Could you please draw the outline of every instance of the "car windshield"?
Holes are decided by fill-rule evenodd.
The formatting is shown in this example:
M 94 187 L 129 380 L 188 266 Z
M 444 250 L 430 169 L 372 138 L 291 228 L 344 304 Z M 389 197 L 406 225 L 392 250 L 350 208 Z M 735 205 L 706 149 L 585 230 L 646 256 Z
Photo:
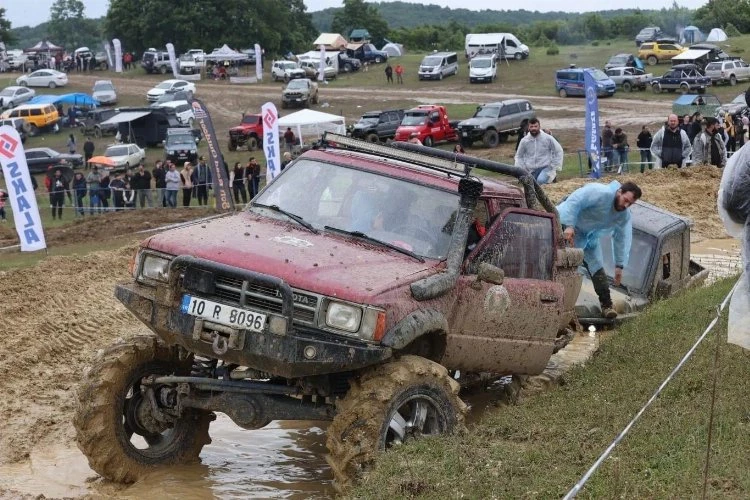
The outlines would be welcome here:
M 182 146 L 186 146 L 191 147 L 195 145 L 195 140 L 191 134 L 175 134 L 173 135 L 168 135 L 166 142 L 168 146 L 177 147 Z
M 307 84 L 305 80 L 292 80 L 288 85 L 287 89 L 305 89 L 307 88 Z
M 447 254 L 459 201 L 458 194 L 370 172 L 303 158 L 295 163 L 265 189 L 255 202 L 262 205 L 275 206 L 284 211 L 301 216 L 316 229 L 323 230 L 325 226 L 346 231 L 356 231 L 389 244 L 398 246 L 421 256 L 434 259 L 443 259 Z M 286 219 L 281 213 L 251 206 L 252 211 L 265 213 L 270 217 Z
M 595 80 L 600 81 L 609 79 L 609 78 L 605 73 L 600 70 L 596 69 L 591 69 L 593 70 L 589 70 Z
M 435 66 L 440 64 L 442 60 L 442 58 L 438 57 L 426 57 L 422 62 L 423 67 L 424 66 Z
M 156 88 L 161 89 L 165 89 L 167 90 L 172 88 L 173 84 L 174 83 L 168 82 L 162 82 L 156 86 Z
M 409 112 L 404 115 L 403 121 L 402 119 L 401 125 L 406 126 L 411 126 L 424 124 L 427 117 L 427 112 Z
M 94 86 L 94 92 L 113 91 L 114 89 L 113 85 L 110 83 L 96 83 Z
M 497 118 L 499 115 L 500 108 L 495 106 L 484 106 L 477 110 L 474 117 L 478 117 Z
M 287 62 L 281 64 L 282 69 L 295 69 L 297 68 L 297 64 L 293 62 Z
M 623 271 L 622 284 L 630 290 L 635 291 L 645 292 L 648 287 L 646 281 L 650 266 L 652 262 L 652 256 L 657 244 L 656 238 L 640 231 L 633 229 L 632 243 L 630 251 L 630 258 L 628 263 Z M 600 239 L 605 271 L 610 278 L 614 277 L 615 266 L 613 258 L 613 252 L 612 241 L 610 235 L 605 235 Z
M 124 156 L 128 154 L 128 148 L 123 146 L 118 146 L 120 147 L 111 147 L 106 150 L 105 155 L 105 156 L 110 157 L 120 156 Z
M 194 58 L 192 54 L 182 54 L 179 58 L 180 61 L 187 62 L 193 62 L 194 60 Z
M 746 102 L 745 94 L 740 94 L 734 98 L 731 102 L 735 104 L 740 104 L 744 105 L 748 104 Z
M 0 96 L 13 96 L 15 93 L 15 91 L 16 90 L 7 88 L 0 91 Z
M 491 66 L 491 60 L 489 59 L 475 59 L 471 61 L 471 67 L 474 68 L 490 68 Z
M 374 114 L 376 115 L 363 115 L 358 122 L 363 124 L 366 123 L 373 123 L 373 122 L 377 123 L 379 120 L 380 115 L 378 114 Z
M 706 67 L 706 71 L 714 71 L 721 70 L 722 68 L 722 63 L 709 63 Z

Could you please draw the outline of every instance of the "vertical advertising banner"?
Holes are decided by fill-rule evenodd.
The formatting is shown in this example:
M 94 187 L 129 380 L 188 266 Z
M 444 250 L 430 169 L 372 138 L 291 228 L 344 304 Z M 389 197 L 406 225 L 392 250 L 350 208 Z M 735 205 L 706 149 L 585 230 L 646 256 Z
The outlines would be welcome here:
M 201 131 L 203 136 L 207 142 L 209 153 L 209 165 L 212 174 L 214 193 L 216 197 L 216 207 L 221 210 L 235 210 L 234 201 L 232 195 L 228 172 L 224 167 L 224 161 L 219 147 L 219 143 L 209 114 L 204 104 L 199 99 L 191 99 L 191 105 L 195 118 L 197 124 Z
M 320 53 L 320 58 L 318 76 L 318 81 L 324 81 L 325 79 L 326 55 L 325 46 L 322 44 L 319 45 Z
M 104 49 L 107 57 L 108 66 L 110 70 L 114 67 L 114 63 L 113 59 L 112 50 L 109 42 L 105 41 L 106 42 L 103 42 Z
M 585 146 L 591 166 L 591 178 L 601 178 L 601 157 L 599 133 L 599 118 L 597 88 L 596 81 L 589 71 L 584 70 L 585 110 Z
M 118 74 L 123 72 L 122 56 L 122 48 L 121 43 L 119 39 L 115 38 L 112 42 L 114 48 L 115 70 Z
M 260 45 L 256 43 L 254 46 L 255 55 L 256 63 L 256 77 L 258 81 L 262 81 L 263 70 L 262 57 L 262 53 Z
M 7 126 L 0 126 L 0 162 L 17 231 L 20 241 L 21 251 L 35 251 L 47 248 L 40 216 L 21 139 L 15 127 Z
M 180 78 L 175 51 L 174 45 L 171 43 L 167 43 L 166 46 L 174 78 Z
M 268 102 L 263 105 L 261 114 L 263 123 L 263 147 L 266 159 L 267 167 L 266 179 L 269 184 L 280 172 L 280 163 L 281 165 L 280 155 L 278 121 L 278 113 L 275 106 L 272 102 Z

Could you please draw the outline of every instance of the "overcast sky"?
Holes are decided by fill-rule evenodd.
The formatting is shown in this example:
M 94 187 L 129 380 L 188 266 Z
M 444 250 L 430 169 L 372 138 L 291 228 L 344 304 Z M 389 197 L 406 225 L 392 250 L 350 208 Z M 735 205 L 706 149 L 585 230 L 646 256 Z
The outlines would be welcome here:
M 28 26 L 35 26 L 49 19 L 49 9 L 55 0 L 1 0 L 0 7 L 6 8 L 6 18 L 10 20 L 13 27 Z M 563 10 L 582 12 L 600 10 L 605 5 L 599 0 L 579 0 L 564 2 L 557 0 L 536 0 L 531 4 L 525 7 L 530 10 L 537 10 L 542 12 Z M 490 3 L 486 0 L 429 0 L 425 1 L 411 0 L 402 0 L 407 2 L 416 3 L 434 4 L 445 6 L 466 8 L 476 10 L 488 7 Z M 673 0 L 621 0 L 616 3 L 616 8 L 633 8 L 654 9 L 669 8 Z M 87 17 L 100 17 L 106 14 L 109 0 L 82 0 L 86 8 L 85 13 Z M 338 7 L 342 5 L 342 0 L 304 0 L 309 12 L 331 7 Z M 679 5 L 690 8 L 696 8 L 705 4 L 708 0 L 677 0 Z M 615 4 L 607 4 L 606 8 L 615 8 Z

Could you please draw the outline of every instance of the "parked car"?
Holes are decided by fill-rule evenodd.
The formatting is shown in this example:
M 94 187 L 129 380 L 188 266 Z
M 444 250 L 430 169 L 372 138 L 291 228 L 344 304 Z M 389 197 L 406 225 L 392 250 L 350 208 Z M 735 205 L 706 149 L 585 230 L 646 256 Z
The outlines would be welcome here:
M 116 104 L 118 98 L 117 95 L 116 90 L 113 84 L 110 80 L 99 80 L 94 83 L 92 97 L 103 105 L 112 105 Z
M 166 74 L 171 70 L 171 66 L 168 52 L 164 51 L 157 51 L 153 49 L 146 50 L 143 55 L 141 61 L 141 65 L 147 73 L 157 73 Z
M 649 86 L 653 76 L 651 73 L 645 73 L 644 70 L 632 67 L 613 67 L 605 71 L 606 75 L 617 85 L 622 87 L 623 91 L 628 92 L 632 91 L 633 89 L 644 90 Z
M 93 136 L 99 138 L 108 135 L 115 135 L 118 130 L 117 124 L 102 124 L 118 113 L 117 109 L 109 108 L 96 108 L 86 112 L 80 120 L 79 127 L 79 131 L 85 136 Z
M 636 46 L 641 46 L 645 42 L 654 41 L 662 36 L 662 32 L 659 26 L 652 26 L 650 27 L 645 27 L 636 35 L 635 40 Z
M 182 127 L 180 128 L 173 128 L 167 129 L 166 138 L 163 143 L 164 148 L 165 160 L 172 160 L 176 165 L 181 166 L 188 161 L 195 164 L 198 158 L 198 148 L 197 150 L 198 139 L 191 133 L 190 129 Z
M 127 168 L 138 165 L 141 161 L 145 160 L 145 151 L 136 144 L 117 144 L 108 147 L 105 151 L 104 156 L 110 158 L 112 161 L 115 169 L 120 169 Z
M 45 173 L 50 167 L 67 166 L 78 167 L 83 165 L 83 157 L 79 154 L 70 154 L 60 153 L 50 148 L 42 147 L 40 148 L 30 148 L 25 150 L 26 158 L 30 173 Z
M 186 100 L 176 100 L 162 103 L 155 103 L 150 107 L 172 109 L 180 124 L 192 127 L 195 117 L 192 107 Z
M 19 77 L 16 80 L 17 85 L 35 87 L 48 87 L 52 89 L 64 86 L 68 84 L 68 77 L 65 73 L 50 69 L 41 69 Z
M 305 78 L 306 74 L 305 70 L 299 67 L 298 63 L 292 61 L 283 60 L 279 61 L 274 61 L 271 70 L 272 77 L 274 81 L 281 81 L 288 82 L 291 80 L 299 78 Z
M 630 67 L 637 68 L 642 67 L 642 64 L 638 58 L 632 54 L 625 53 L 621 53 L 610 57 L 608 61 L 604 66 L 605 71 L 611 68 L 620 67 Z
M 22 143 L 25 143 L 29 126 L 26 121 L 21 118 L 10 118 L 0 120 L 0 126 L 10 126 L 14 128 L 18 133 L 21 139 Z
M 373 111 L 365 112 L 350 130 L 350 135 L 355 138 L 367 140 L 374 143 L 394 138 L 396 131 L 400 125 L 404 115 L 404 109 L 394 109 L 396 110 Z
M 50 104 L 23 104 L 12 109 L 7 110 L 0 115 L 1 119 L 14 118 L 23 118 L 29 125 L 29 135 L 34 136 L 44 130 L 48 130 L 54 128 L 60 120 L 56 107 Z
M 302 60 L 299 64 L 300 68 L 304 70 L 307 78 L 313 79 L 317 79 L 319 71 L 319 61 L 315 60 Z M 326 80 L 335 79 L 337 75 L 336 69 L 332 66 L 324 65 L 324 74 Z
M 22 86 L 9 86 L 0 91 L 0 110 L 12 108 L 28 101 L 36 95 L 35 90 Z
M 388 53 L 377 49 L 372 43 L 364 43 L 353 48 L 347 49 L 347 54 L 351 57 L 359 59 L 363 63 L 374 63 L 378 64 L 388 60 Z
M 147 92 L 147 100 L 150 102 L 155 102 L 160 97 L 166 93 L 181 91 L 187 92 L 191 99 L 196 90 L 195 84 L 191 82 L 179 79 L 169 79 L 162 82 Z
M 457 127 L 461 142 L 465 146 L 469 146 L 480 139 L 486 147 L 497 147 L 500 142 L 504 142 L 511 135 L 515 135 L 531 118 L 536 118 L 536 114 L 530 102 L 525 99 L 512 99 L 503 101 L 489 103 L 477 107 L 473 117 L 459 122 Z M 473 60 L 484 56 L 476 56 Z
M 705 75 L 711 78 L 712 84 L 728 83 L 730 85 L 734 86 L 740 81 L 750 80 L 750 65 L 740 58 L 735 60 L 728 60 L 712 62 L 707 65 L 705 71 Z
M 352 57 L 349 57 L 346 52 L 339 52 L 338 57 L 338 63 L 339 71 L 345 73 L 357 71 L 361 69 L 362 63 L 360 60 Z
M 288 83 L 286 88 L 282 92 L 282 108 L 287 108 L 291 105 L 298 105 L 304 107 L 308 107 L 312 104 L 318 104 L 318 83 L 307 78 L 293 80 Z
M 703 117 L 711 117 L 716 116 L 721 107 L 721 102 L 716 96 L 709 94 L 685 94 L 676 98 L 672 106 L 672 112 L 681 117 L 685 115 L 692 115 L 696 112 L 700 112 Z
M 688 64 L 674 66 L 662 76 L 652 80 L 651 86 L 654 93 L 660 93 L 665 90 L 672 92 L 678 90 L 684 94 L 691 92 L 696 92 L 700 94 L 705 93 L 707 87 L 711 86 L 711 78 L 703 75 L 696 65 Z
M 497 77 L 497 55 L 492 54 L 490 55 L 478 55 L 472 58 L 469 63 L 469 83 L 482 82 L 486 82 L 491 83 L 495 81 Z
M 175 91 L 166 91 L 163 95 L 159 96 L 157 100 L 151 104 L 151 107 L 158 107 L 158 105 L 174 101 L 188 101 L 193 97 L 188 92 L 181 90 Z
M 746 101 L 746 93 L 741 93 L 728 103 L 721 105 L 719 109 L 724 112 L 732 115 L 736 115 L 748 109 L 748 105 Z
M 584 71 L 589 71 L 594 78 L 597 88 L 597 95 L 600 97 L 611 96 L 615 94 L 616 90 L 616 84 L 605 73 L 598 69 L 594 68 L 569 68 L 556 71 L 555 86 L 556 91 L 560 97 L 575 96 L 584 96 Z
M 650 65 L 655 65 L 661 62 L 665 62 L 670 61 L 673 57 L 678 55 L 688 49 L 674 42 L 660 41 L 655 41 L 641 44 L 638 53 L 638 58 L 646 62 Z

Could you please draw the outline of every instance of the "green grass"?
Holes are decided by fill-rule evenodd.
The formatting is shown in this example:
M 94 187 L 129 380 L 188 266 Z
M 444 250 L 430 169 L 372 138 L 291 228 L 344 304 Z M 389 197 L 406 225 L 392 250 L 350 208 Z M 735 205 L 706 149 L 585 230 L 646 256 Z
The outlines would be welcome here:
M 692 291 L 676 298 L 659 303 L 603 341 L 600 351 L 584 368 L 578 368 L 566 375 L 560 386 L 524 399 L 517 405 L 488 410 L 480 421 L 460 435 L 416 441 L 384 454 L 352 495 L 357 498 L 560 498 L 570 489 L 641 407 L 709 323 L 716 308 L 733 284 L 727 280 L 710 287 Z M 589 482 L 578 498 L 697 498 L 701 493 L 712 383 L 711 378 L 716 335 L 721 336 L 720 363 L 708 498 L 747 498 L 750 493 L 747 452 L 750 448 L 750 414 L 748 365 L 750 357 L 738 347 L 725 344 L 726 324 L 723 320 Z

